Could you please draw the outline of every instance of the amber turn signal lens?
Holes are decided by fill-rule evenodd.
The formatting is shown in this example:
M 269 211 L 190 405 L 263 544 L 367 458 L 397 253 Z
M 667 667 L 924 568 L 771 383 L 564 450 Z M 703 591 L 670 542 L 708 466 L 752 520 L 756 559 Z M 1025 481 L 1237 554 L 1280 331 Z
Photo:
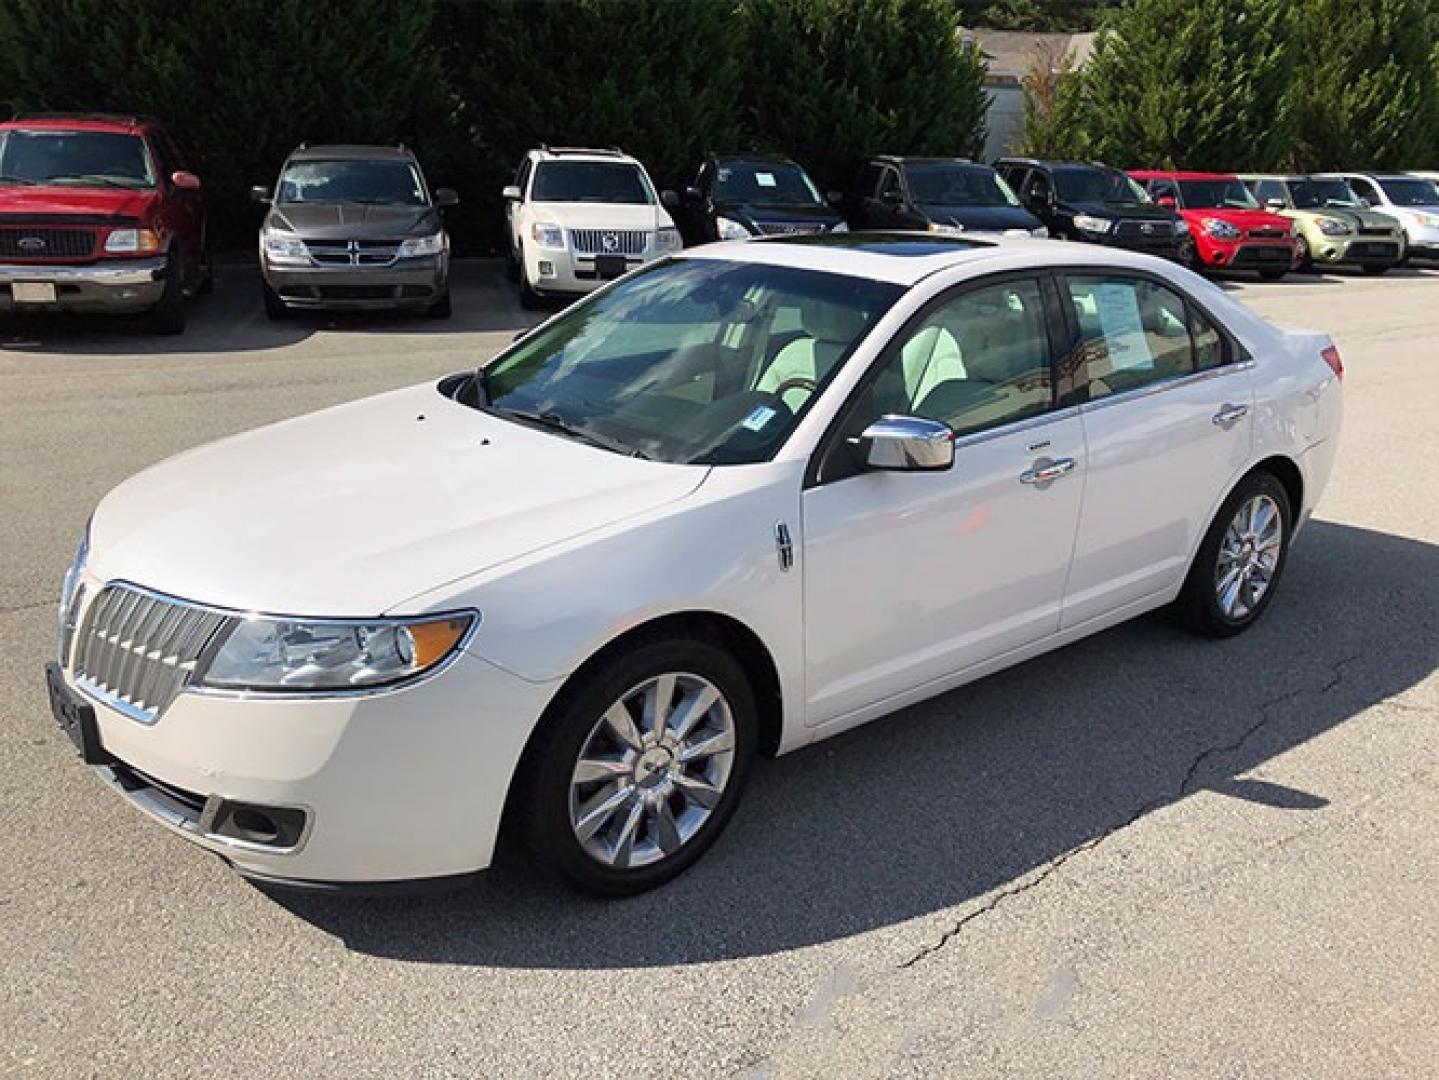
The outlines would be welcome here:
M 442 659 L 458 645 L 470 625 L 469 620 L 450 617 L 428 622 L 411 623 L 406 627 L 413 643 L 413 664 L 418 669 L 423 670 Z

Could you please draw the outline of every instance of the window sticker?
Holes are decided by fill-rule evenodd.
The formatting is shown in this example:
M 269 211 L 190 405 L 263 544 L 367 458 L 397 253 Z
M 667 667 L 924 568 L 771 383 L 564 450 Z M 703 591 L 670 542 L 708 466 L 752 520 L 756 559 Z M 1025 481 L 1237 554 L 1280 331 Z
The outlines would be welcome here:
M 1152 368 L 1154 359 L 1145 334 L 1136 291 L 1133 286 L 1125 283 L 1096 283 L 1092 288 L 1098 315 L 1110 362 L 1114 369 L 1135 368 Z
M 762 172 L 757 172 L 755 175 L 756 184 L 760 187 L 765 188 L 775 188 L 777 184 L 774 174 Z
M 764 428 L 777 414 L 777 410 L 767 405 L 759 405 L 742 421 L 740 426 L 752 432 L 758 432 Z
M 728 168 L 722 167 L 717 170 L 717 180 L 720 182 L 728 181 L 731 175 L 731 170 Z

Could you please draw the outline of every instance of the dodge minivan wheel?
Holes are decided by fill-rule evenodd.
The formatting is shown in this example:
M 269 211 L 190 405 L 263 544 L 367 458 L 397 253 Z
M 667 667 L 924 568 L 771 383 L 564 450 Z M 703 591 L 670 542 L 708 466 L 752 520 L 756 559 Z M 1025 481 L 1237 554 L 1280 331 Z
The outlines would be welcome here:
M 1285 564 L 1291 530 L 1292 512 L 1285 487 L 1271 474 L 1260 470 L 1247 476 L 1224 502 L 1205 536 L 1175 606 L 1175 614 L 1191 629 L 1210 637 L 1227 637 L 1241 632 L 1257 621 L 1272 600 Z
M 701 639 L 662 639 L 643 644 L 590 674 L 564 695 L 523 760 L 518 808 L 530 846 L 545 865 L 584 890 L 611 896 L 637 893 L 667 882 L 688 868 L 712 845 L 734 811 L 754 756 L 757 724 L 752 690 L 741 666 L 717 645 Z

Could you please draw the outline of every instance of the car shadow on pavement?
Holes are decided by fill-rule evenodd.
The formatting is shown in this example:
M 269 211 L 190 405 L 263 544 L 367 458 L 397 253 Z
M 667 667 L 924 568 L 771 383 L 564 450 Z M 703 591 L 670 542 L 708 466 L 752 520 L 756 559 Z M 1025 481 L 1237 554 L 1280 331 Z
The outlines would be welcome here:
M 1186 635 L 1158 616 L 1141 619 L 758 768 L 737 815 L 718 845 L 687 874 L 659 891 L 615 902 L 583 897 L 519 864 L 501 866 L 460 892 L 405 898 L 369 898 L 273 892 L 273 900 L 360 952 L 409 961 L 531 968 L 576 969 L 686 964 L 770 954 L 839 939 L 954 907 L 1013 883 L 1202 788 L 1261 804 L 1278 813 L 1308 813 L 1327 805 L 1324 791 L 1301 791 L 1242 775 L 1421 681 L 1439 666 L 1439 546 L 1338 524 L 1312 522 L 1300 538 L 1275 601 L 1258 627 L 1232 640 L 1209 641 Z
M 319 331 L 372 334 L 436 334 L 514 332 L 535 324 L 549 313 L 521 311 L 513 285 L 506 280 L 503 262 L 498 259 L 456 259 L 452 271 L 453 314 L 445 320 L 410 312 L 326 312 L 292 311 L 286 319 L 271 321 L 264 313 L 258 268 L 253 264 L 228 263 L 217 266 L 215 292 L 191 302 L 185 333 L 164 337 L 148 332 L 143 316 L 97 316 L 24 314 L 0 316 L 0 351 L 77 355 L 191 354 L 241 352 L 282 348 L 302 341 Z

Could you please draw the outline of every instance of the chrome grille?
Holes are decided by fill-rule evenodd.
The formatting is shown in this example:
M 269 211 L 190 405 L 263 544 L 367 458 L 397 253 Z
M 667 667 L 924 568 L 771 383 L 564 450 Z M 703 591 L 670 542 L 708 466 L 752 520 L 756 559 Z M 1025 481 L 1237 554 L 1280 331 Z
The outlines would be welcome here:
M 1173 235 L 1173 224 L 1166 220 L 1126 220 L 1118 222 L 1115 228 L 1115 238 L 1139 239 L 1144 240 L 1151 239 L 1168 238 Z
M 313 261 L 323 265 L 344 266 L 385 266 L 396 260 L 401 240 L 306 240 L 305 244 Z
M 95 231 L 91 229 L 8 226 L 0 228 L 0 257 L 45 260 L 90 256 L 94 252 L 96 241 Z
M 87 610 L 74 642 L 74 675 L 78 685 L 92 695 L 138 721 L 153 722 L 188 684 L 203 649 L 229 617 L 223 614 L 122 584 L 106 585 Z
M 819 233 L 824 231 L 824 226 L 813 224 L 780 223 L 766 222 L 755 222 L 761 235 L 777 235 L 784 236 L 805 235 Z
M 571 229 L 570 236 L 574 252 L 581 254 L 637 256 L 644 252 L 649 232 L 640 230 Z

